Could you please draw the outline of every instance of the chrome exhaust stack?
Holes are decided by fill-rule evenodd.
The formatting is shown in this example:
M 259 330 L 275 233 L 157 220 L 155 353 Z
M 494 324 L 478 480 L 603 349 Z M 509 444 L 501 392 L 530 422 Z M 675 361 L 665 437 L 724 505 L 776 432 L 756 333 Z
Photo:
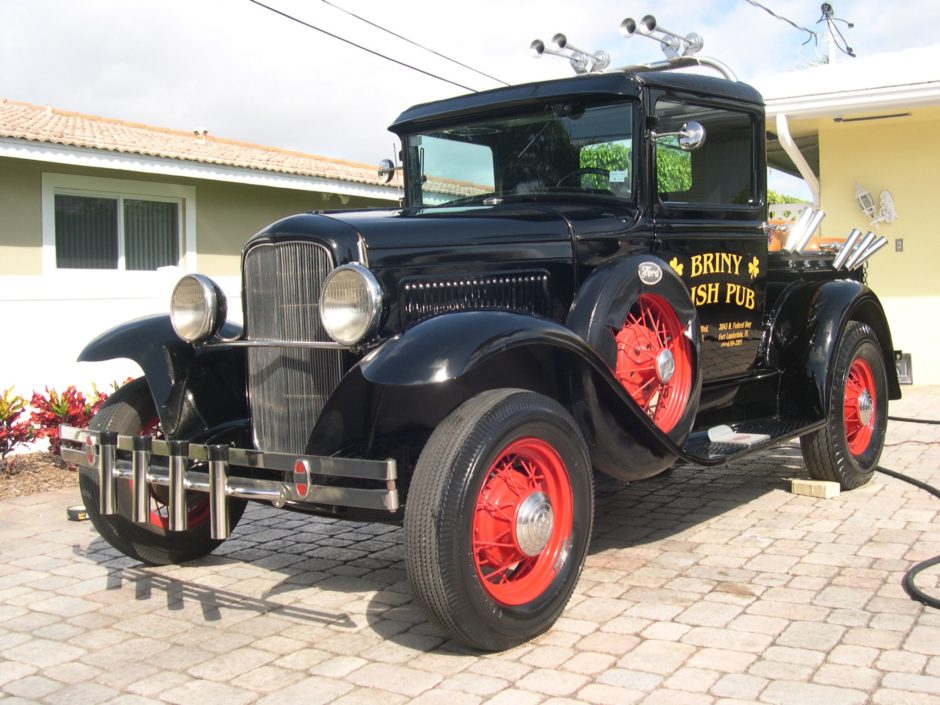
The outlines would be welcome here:
M 62 460 L 95 470 L 99 480 L 99 512 L 103 515 L 117 515 L 117 480 L 130 482 L 131 506 L 122 508 L 135 523 L 146 524 L 153 518 L 150 503 L 153 487 L 167 488 L 167 528 L 171 531 L 185 531 L 189 528 L 187 494 L 192 501 L 195 492 L 207 494 L 209 501 L 210 536 L 218 541 L 229 537 L 231 521 L 228 498 L 268 502 L 279 509 L 286 505 L 331 506 L 397 512 L 401 507 L 397 486 L 397 462 L 390 458 L 380 460 L 265 452 L 219 444 L 208 445 L 86 429 L 63 425 L 60 430 Z M 316 483 L 319 477 L 356 481 L 356 487 Z M 268 477 L 249 477 L 229 473 L 232 466 L 262 473 L 268 472 Z
M 832 265 L 835 270 L 841 269 L 851 255 L 854 248 L 862 235 L 861 231 L 857 228 L 853 228 L 848 237 L 837 254 Z
M 185 441 L 172 441 L 168 442 L 169 452 L 169 488 L 167 508 L 168 514 L 168 527 L 170 531 L 186 531 L 188 527 L 188 515 L 186 499 L 186 473 L 188 462 L 189 444 Z
M 877 238 L 874 232 L 869 231 L 861 241 L 855 250 L 848 259 L 844 266 L 846 270 L 853 270 L 861 260 L 865 252 Z
M 97 455 L 97 466 L 99 481 L 99 512 L 103 515 L 113 515 L 117 513 L 116 500 L 116 479 L 115 468 L 117 437 L 117 433 L 112 431 L 100 432 Z M 90 458 L 94 451 L 91 449 L 88 454 Z
M 219 540 L 230 538 L 230 526 L 227 491 L 229 459 L 229 451 L 228 446 L 220 444 L 208 446 L 209 480 L 210 514 L 210 534 L 212 539 Z
M 792 253 L 801 254 L 803 250 L 806 246 L 819 227 L 826 214 L 824 210 L 817 210 L 809 206 L 802 211 L 794 224 L 790 229 L 784 249 Z
M 152 444 L 152 436 L 135 436 L 133 441 L 132 462 L 133 499 L 131 520 L 136 524 L 145 524 L 149 522 L 149 506 L 150 494 L 148 472 L 151 460 Z
M 863 265 L 867 260 L 888 243 L 888 239 L 882 235 L 873 242 L 864 250 L 860 256 L 852 265 L 849 269 L 855 269 Z

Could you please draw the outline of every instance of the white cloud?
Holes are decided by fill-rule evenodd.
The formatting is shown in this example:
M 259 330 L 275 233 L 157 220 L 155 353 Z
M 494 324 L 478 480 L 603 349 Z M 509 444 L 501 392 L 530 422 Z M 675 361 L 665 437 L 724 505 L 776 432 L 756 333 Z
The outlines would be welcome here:
M 393 137 L 385 129 L 400 111 L 412 104 L 461 93 L 461 89 L 402 68 L 296 24 L 243 0 L 82 0 L 18 0 L 0 4 L 0 96 L 179 129 L 207 126 L 212 134 L 368 162 L 390 155 Z M 571 75 L 565 61 L 550 57 L 534 60 L 527 54 L 530 40 L 564 30 L 572 43 L 586 50 L 607 49 L 615 66 L 662 58 L 655 43 L 636 37 L 626 42 L 616 31 L 624 15 L 642 16 L 653 6 L 660 24 L 683 34 L 694 30 L 705 37 L 705 53 L 730 64 L 743 79 L 808 63 L 816 56 L 812 46 L 799 48 L 806 36 L 741 0 L 703 0 L 694 5 L 678 0 L 643 3 L 588 0 L 576 4 L 559 0 L 480 0 L 458 3 L 435 0 L 334 0 L 337 4 L 506 81 L 519 82 Z M 835 2 L 837 14 L 855 22 L 855 29 L 842 31 L 859 56 L 932 42 L 940 11 L 933 0 L 913 0 L 905 4 L 904 17 L 890 21 L 884 4 L 873 0 Z M 466 85 L 482 89 L 499 85 L 401 42 L 335 10 L 319 0 L 265 0 L 275 6 L 340 35 Z M 790 0 L 767 0 L 764 4 L 810 28 L 817 29 L 818 4 Z

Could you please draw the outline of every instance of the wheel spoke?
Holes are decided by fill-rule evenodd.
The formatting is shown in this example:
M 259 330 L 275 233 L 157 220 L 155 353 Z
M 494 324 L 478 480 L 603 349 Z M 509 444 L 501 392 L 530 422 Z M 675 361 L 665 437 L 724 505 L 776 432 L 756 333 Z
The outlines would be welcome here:
M 679 422 L 691 392 L 692 376 L 691 344 L 683 335 L 683 327 L 672 308 L 664 298 L 653 294 L 642 294 L 625 317 L 621 330 L 615 332 L 617 354 L 615 376 L 634 400 L 653 420 L 660 429 L 668 432 Z M 659 375 L 660 358 L 665 350 L 671 354 L 675 365 L 672 377 L 663 382 Z
M 470 547 L 480 584 L 491 597 L 502 604 L 518 605 L 528 603 L 545 592 L 553 581 L 566 545 L 570 539 L 573 521 L 571 490 L 565 466 L 552 446 L 537 438 L 521 438 L 508 445 L 491 465 L 477 496 L 473 517 Z M 523 554 L 518 536 L 517 515 L 523 503 L 529 500 L 536 493 L 542 493 L 551 510 L 550 536 L 536 555 Z

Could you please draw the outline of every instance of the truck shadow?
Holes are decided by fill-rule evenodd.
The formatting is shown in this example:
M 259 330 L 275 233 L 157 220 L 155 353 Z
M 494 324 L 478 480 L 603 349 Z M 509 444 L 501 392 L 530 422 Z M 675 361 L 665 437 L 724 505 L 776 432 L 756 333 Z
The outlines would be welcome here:
M 285 513 L 259 505 L 251 505 L 234 533 L 213 555 L 186 565 L 192 568 L 211 568 L 206 582 L 181 579 L 122 557 L 97 537 L 89 547 L 73 549 L 85 559 L 113 566 L 107 577 L 107 590 L 134 590 L 134 600 L 165 599 L 168 612 L 196 607 L 204 622 L 219 622 L 229 610 L 274 616 L 339 633 L 367 628 L 382 638 L 417 653 L 470 654 L 468 650 L 448 640 L 416 602 L 404 571 L 403 532 L 399 526 L 371 525 Z M 680 466 L 643 482 L 623 483 L 603 477 L 597 477 L 595 522 L 585 573 L 608 562 L 622 571 L 642 567 L 648 559 L 646 546 L 659 542 L 670 550 L 693 554 L 696 527 L 720 517 L 729 517 L 731 527 L 740 509 L 777 490 L 786 490 L 791 477 L 805 475 L 798 446 L 781 447 L 730 465 L 711 468 Z M 265 589 L 224 589 L 211 585 L 214 573 L 247 564 L 264 576 Z M 637 556 L 605 554 L 633 547 L 639 548 Z M 759 539 L 743 531 L 729 542 Z M 314 599 L 321 604 L 317 610 L 308 606 Z

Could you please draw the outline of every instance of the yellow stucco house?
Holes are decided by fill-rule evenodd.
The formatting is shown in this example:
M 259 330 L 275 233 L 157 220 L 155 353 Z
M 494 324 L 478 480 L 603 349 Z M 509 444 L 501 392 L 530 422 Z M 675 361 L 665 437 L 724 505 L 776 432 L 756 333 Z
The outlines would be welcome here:
M 0 300 L 6 344 L 0 347 L 0 391 L 12 386 L 23 396 L 47 386 L 106 384 L 138 373 L 132 363 L 73 363 L 82 347 L 95 335 L 124 320 L 167 310 L 170 288 L 182 273 L 198 271 L 208 274 L 225 289 L 234 319 L 239 317 L 239 266 L 241 245 L 254 233 L 276 219 L 299 211 L 395 205 L 399 190 L 379 182 L 376 167 L 214 137 L 203 130 L 178 131 L 77 113 L 0 98 Z
M 919 384 L 940 384 L 940 240 L 936 209 L 940 200 L 940 143 L 936 136 L 940 130 L 940 44 L 813 67 L 754 82 L 766 100 L 769 130 L 775 138 L 767 145 L 770 164 L 804 178 L 827 216 L 821 229 L 826 238 L 842 238 L 854 227 L 888 237 L 889 244 L 868 261 L 868 281 L 883 302 L 892 328 L 894 347 L 911 354 L 914 381 Z M 860 209 L 860 194 L 870 193 L 876 216 L 885 219 L 872 224 Z M 805 159 L 802 165 L 786 155 L 787 132 Z M 882 191 L 890 195 L 885 203 Z

